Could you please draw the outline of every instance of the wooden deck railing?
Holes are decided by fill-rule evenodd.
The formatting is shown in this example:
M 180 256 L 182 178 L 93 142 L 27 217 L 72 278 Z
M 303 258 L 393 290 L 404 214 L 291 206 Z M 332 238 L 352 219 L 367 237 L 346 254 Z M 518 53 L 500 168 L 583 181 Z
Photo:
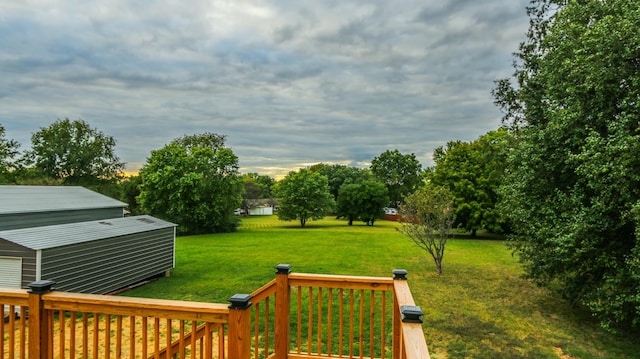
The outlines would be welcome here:
M 421 322 L 421 312 L 414 302 L 406 280 L 406 270 L 394 271 L 394 278 L 362 277 L 290 273 L 290 265 L 278 265 L 276 278 L 251 294 L 236 294 L 229 299 L 232 305 L 71 293 L 50 291 L 52 282 L 42 281 L 33 283 L 30 291 L 0 289 L 0 306 L 3 310 L 3 320 L 0 324 L 0 359 L 35 358 L 156 358 L 243 359 L 366 358 L 421 359 L 429 357 Z

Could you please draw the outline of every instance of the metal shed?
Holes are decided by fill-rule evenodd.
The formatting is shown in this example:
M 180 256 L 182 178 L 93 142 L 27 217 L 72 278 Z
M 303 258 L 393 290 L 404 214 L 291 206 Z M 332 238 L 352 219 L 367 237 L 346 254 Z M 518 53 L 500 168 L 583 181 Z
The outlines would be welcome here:
M 38 280 L 55 280 L 57 290 L 99 294 L 106 294 L 126 287 L 151 277 L 164 274 L 175 266 L 175 229 L 176 225 L 150 216 L 143 215 L 131 217 L 0 231 L 0 287 L 19 285 L 24 288 L 31 282 Z
M 0 231 L 4 230 L 88 221 L 111 218 L 122 218 L 127 204 L 79 186 L 13 186 L 1 185 L 0 190 Z

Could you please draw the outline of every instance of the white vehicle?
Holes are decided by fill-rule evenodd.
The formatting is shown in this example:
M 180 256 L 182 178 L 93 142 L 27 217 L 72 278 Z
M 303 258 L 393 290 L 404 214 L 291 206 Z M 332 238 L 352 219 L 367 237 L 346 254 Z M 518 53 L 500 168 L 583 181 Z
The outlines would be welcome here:
M 383 209 L 385 213 L 385 214 L 396 215 L 397 215 L 397 209 L 395 208 L 391 208 L 385 207 Z

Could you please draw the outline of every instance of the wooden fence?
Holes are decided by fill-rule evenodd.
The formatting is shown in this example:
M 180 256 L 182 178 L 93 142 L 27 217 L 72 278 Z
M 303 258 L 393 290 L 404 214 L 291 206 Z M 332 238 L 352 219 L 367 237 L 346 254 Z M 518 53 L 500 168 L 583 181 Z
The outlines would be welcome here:
M 3 320 L 0 324 L 0 359 L 35 358 L 142 358 L 242 359 L 373 358 L 423 359 L 429 357 L 422 327 L 422 312 L 415 305 L 403 270 L 395 270 L 392 278 L 343 276 L 291 273 L 289 265 L 278 265 L 276 278 L 251 294 L 236 294 L 229 299 L 231 305 L 221 304 L 83 294 L 51 291 L 52 281 L 32 282 L 30 290 L 0 289 L 0 306 L 3 310 Z

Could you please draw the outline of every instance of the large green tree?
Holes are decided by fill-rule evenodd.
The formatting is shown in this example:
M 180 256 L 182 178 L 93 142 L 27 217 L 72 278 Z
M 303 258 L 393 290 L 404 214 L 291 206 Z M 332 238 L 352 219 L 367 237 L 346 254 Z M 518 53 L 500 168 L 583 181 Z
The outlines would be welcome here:
M 0 183 L 5 183 L 8 181 L 14 166 L 14 160 L 17 156 L 19 152 L 19 143 L 14 140 L 5 138 L 6 131 L 3 125 L 0 123 Z
M 469 142 L 457 141 L 451 141 L 444 147 L 437 147 L 433 156 L 435 166 L 429 169 L 427 177 L 432 184 L 445 187 L 453 194 L 456 217 L 455 226 L 463 228 L 471 232 L 472 236 L 476 237 L 476 231 L 483 228 L 491 231 L 498 232 L 503 230 L 504 222 L 496 207 L 498 200 L 497 192 L 502 182 L 508 150 L 512 145 L 512 137 L 505 128 L 491 131 L 474 141 Z
M 518 143 L 510 156 L 502 193 L 504 211 L 510 218 L 514 232 L 512 243 L 528 274 L 538 284 L 558 286 L 566 297 L 589 308 L 605 327 L 640 327 L 640 155 L 640 18 L 640 3 L 636 0 L 585 0 L 581 1 L 534 1 L 529 10 L 531 21 L 527 40 L 519 47 L 513 83 L 508 79 L 499 81 L 495 92 L 496 102 L 505 112 L 505 121 L 514 127 Z
M 31 149 L 25 153 L 29 163 L 49 177 L 63 180 L 65 184 L 79 184 L 83 185 L 101 180 L 117 180 L 125 166 L 115 153 L 116 140 L 91 126 L 86 121 L 65 119 L 56 121 L 48 127 L 41 128 L 32 135 L 31 142 Z
M 387 150 L 373 159 L 370 168 L 375 178 L 387 186 L 391 204 L 395 206 L 402 202 L 403 197 L 413 192 L 423 183 L 422 172 L 422 167 L 414 154 L 403 154 L 396 149 L 394 151 Z
M 243 185 L 238 169 L 238 159 L 231 149 L 224 147 L 224 136 L 208 133 L 204 134 L 185 136 L 175 140 L 161 149 L 153 151 L 140 172 L 142 181 L 140 194 L 138 200 L 142 208 L 148 212 L 161 218 L 178 224 L 178 231 L 183 234 L 223 232 L 234 231 L 240 222 L 233 211 L 241 205 Z
M 298 171 L 292 171 L 284 178 L 276 183 L 275 190 L 278 201 L 278 219 L 288 221 L 299 220 L 301 227 L 304 227 L 309 219 L 321 219 L 330 211 L 334 209 L 335 203 L 329 191 L 328 182 L 326 176 L 321 175 L 308 169 L 301 169 Z
M 310 167 L 311 172 L 317 172 L 327 177 L 330 192 L 336 201 L 338 200 L 339 191 L 342 185 L 347 184 L 351 184 L 373 179 L 372 175 L 368 169 L 357 168 L 344 165 L 336 164 L 331 165 L 323 163 L 319 163 Z
M 242 174 L 242 177 L 245 188 L 244 199 L 253 199 L 272 198 L 272 188 L 275 184 L 275 180 L 271 177 L 266 175 L 261 175 L 255 172 L 248 173 Z
M 340 187 L 337 204 L 337 216 L 348 219 L 348 225 L 352 225 L 354 220 L 358 219 L 364 221 L 369 225 L 373 225 L 375 221 L 383 214 L 382 208 L 388 204 L 389 200 L 386 186 L 380 182 L 374 181 L 364 181 L 359 183 L 348 183 Z

